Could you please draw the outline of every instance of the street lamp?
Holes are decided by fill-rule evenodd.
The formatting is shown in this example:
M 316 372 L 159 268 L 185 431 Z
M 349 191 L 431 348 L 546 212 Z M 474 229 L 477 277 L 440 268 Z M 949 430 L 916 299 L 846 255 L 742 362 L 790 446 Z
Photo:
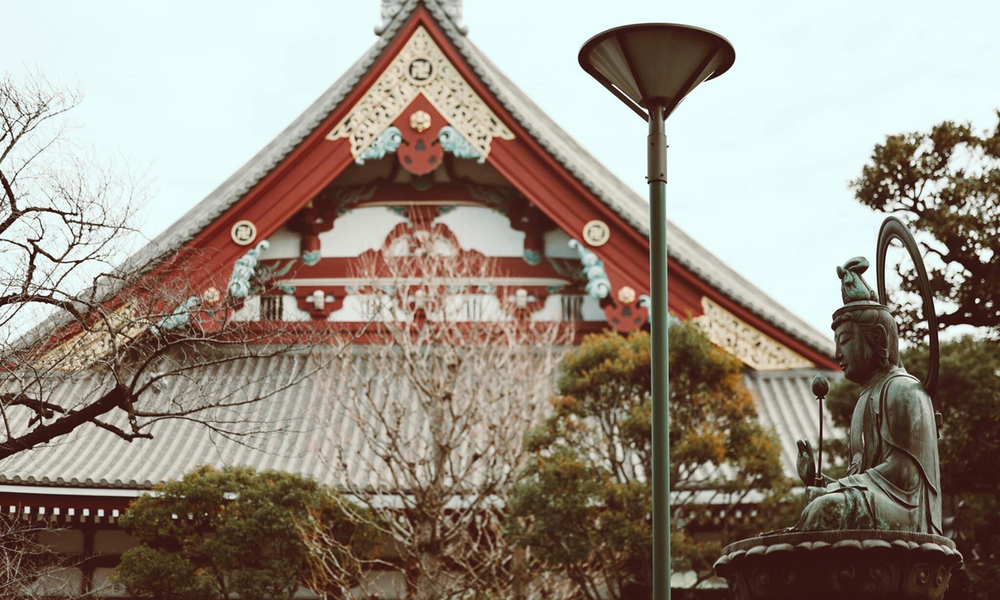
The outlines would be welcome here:
M 670 596 L 669 492 L 668 323 L 667 315 L 666 152 L 665 120 L 689 92 L 702 82 L 720 75 L 731 67 L 735 59 L 735 50 L 725 38 L 704 29 L 674 24 L 636 24 L 607 30 L 588 40 L 579 51 L 579 62 L 583 68 L 630 108 L 649 122 L 647 153 L 647 178 L 650 190 L 651 329 L 653 484 L 653 600 L 668 600 Z

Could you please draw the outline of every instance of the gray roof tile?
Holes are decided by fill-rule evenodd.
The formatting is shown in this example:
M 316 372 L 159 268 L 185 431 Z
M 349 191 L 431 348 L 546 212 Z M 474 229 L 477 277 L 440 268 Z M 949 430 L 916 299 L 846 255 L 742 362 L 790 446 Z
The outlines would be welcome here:
M 50 445 L 19 453 L 0 464 L 0 483 L 127 489 L 147 488 L 164 481 L 178 478 L 202 463 L 215 466 L 240 465 L 308 475 L 325 485 L 342 488 L 349 480 L 355 487 L 371 481 L 370 465 L 379 463 L 346 409 L 349 390 L 374 380 L 369 389 L 407 399 L 414 408 L 419 405 L 418 393 L 403 382 L 403 377 L 388 383 L 383 372 L 376 373 L 361 352 L 335 360 L 325 376 L 311 376 L 259 403 L 216 415 L 234 422 L 233 428 L 247 437 L 226 437 L 198 424 L 179 420 L 162 421 L 153 426 L 154 440 L 141 439 L 129 443 L 106 431 L 90 426 L 81 427 Z M 757 401 L 761 422 L 777 434 L 787 474 L 794 478 L 796 457 L 795 440 L 806 437 L 815 446 L 817 437 L 816 404 L 809 386 L 815 370 L 776 372 L 746 372 L 745 382 Z M 158 394 L 164 401 L 192 393 L 193 386 L 199 386 L 199 392 L 227 398 L 255 392 L 261 374 L 289 374 L 304 368 L 302 355 L 291 353 L 274 357 L 247 359 L 213 366 L 197 378 L 171 377 Z M 76 380 L 58 386 L 47 400 L 67 404 L 78 399 L 88 381 Z M 824 426 L 827 440 L 842 434 L 826 413 Z M 415 431 L 423 427 L 423 412 L 415 409 L 410 422 Z M 348 472 L 339 470 L 335 456 L 338 451 L 350 459 Z M 826 377 L 836 380 L 841 374 L 828 372 Z M 269 424 L 260 432 L 262 422 Z

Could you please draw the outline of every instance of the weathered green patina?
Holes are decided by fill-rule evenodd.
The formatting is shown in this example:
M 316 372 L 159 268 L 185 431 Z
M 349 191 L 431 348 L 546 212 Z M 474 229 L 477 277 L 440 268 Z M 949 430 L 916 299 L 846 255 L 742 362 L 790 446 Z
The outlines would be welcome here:
M 875 293 L 862 276 L 869 264 L 865 258 L 854 258 L 838 269 L 844 305 L 833 314 L 837 358 L 846 377 L 864 387 L 854 411 L 849 436 L 850 467 L 846 476 L 838 480 L 824 478 L 825 486 L 815 487 L 815 463 L 809 443 L 800 439 L 798 469 L 810 500 L 794 530 L 876 529 L 941 534 L 941 493 L 936 421 L 931 399 L 918 379 L 907 373 L 899 361 L 897 325 L 888 307 L 878 302 Z
M 785 530 L 766 533 L 728 545 L 714 567 L 726 579 L 734 598 L 741 600 L 880 600 L 884 599 L 943 600 L 953 569 L 963 561 L 953 542 L 942 535 L 940 472 L 937 441 L 939 424 L 931 398 L 936 386 L 938 361 L 936 319 L 929 281 L 915 240 L 899 219 L 890 216 L 883 224 L 877 246 L 878 295 L 862 277 L 870 263 L 860 256 L 837 268 L 844 305 L 832 314 L 837 358 L 846 378 L 863 386 L 854 409 L 849 434 L 850 467 L 845 477 L 835 480 L 822 474 L 807 440 L 799 440 L 797 468 L 809 501 L 796 525 Z M 885 254 L 893 238 L 902 241 L 916 267 L 930 338 L 930 365 L 923 383 L 905 371 L 899 357 L 898 330 L 885 293 Z M 820 403 L 830 389 L 824 378 L 816 377 L 812 388 Z M 820 425 L 820 453 L 822 457 L 822 429 Z

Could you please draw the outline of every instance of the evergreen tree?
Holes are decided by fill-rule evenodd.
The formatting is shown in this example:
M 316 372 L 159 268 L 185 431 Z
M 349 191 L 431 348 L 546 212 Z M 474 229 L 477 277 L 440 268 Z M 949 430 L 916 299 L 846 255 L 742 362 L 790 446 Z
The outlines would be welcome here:
M 641 597 L 651 589 L 651 462 L 650 337 L 639 331 L 626 337 L 613 333 L 589 336 L 563 360 L 558 396 L 553 399 L 554 414 L 526 435 L 530 460 L 521 473 L 510 506 L 510 530 L 520 544 L 528 547 L 543 569 L 559 572 L 573 581 L 584 598 L 601 598 L 604 588 L 614 598 Z M 675 323 L 670 326 L 670 453 L 672 549 L 673 568 L 709 574 L 723 542 L 699 542 L 691 535 L 705 515 L 705 502 L 725 501 L 728 514 L 754 492 L 764 495 L 763 505 L 773 507 L 786 498 L 789 484 L 782 472 L 777 441 L 759 424 L 754 401 L 742 381 L 742 363 L 708 341 L 691 323 Z M 775 524 L 756 522 L 746 529 L 727 531 L 731 539 L 786 523 L 772 510 L 759 511 L 775 516 Z
M 291 599 L 301 584 L 309 579 L 309 553 L 303 538 L 317 514 L 324 513 L 323 522 L 335 522 L 340 511 L 334 497 L 323 491 L 314 480 L 275 471 L 256 472 L 246 467 L 228 467 L 220 471 L 204 465 L 179 480 L 162 484 L 153 495 L 143 495 L 133 502 L 118 523 L 141 544 L 125 552 L 115 573 L 116 584 L 130 597 L 182 600 L 212 600 L 238 597 L 242 600 Z M 368 530 L 346 525 L 340 529 L 340 545 L 329 550 L 339 553 L 340 563 L 348 570 L 375 547 L 374 538 Z
M 858 201 L 876 210 L 899 216 L 915 232 L 924 248 L 932 290 L 944 312 L 938 316 L 942 327 L 963 324 L 986 328 L 1000 334 L 1000 115 L 995 130 L 978 133 L 968 124 L 940 123 L 927 132 L 915 132 L 888 136 L 884 142 L 875 146 L 870 161 L 851 185 Z M 911 302 L 904 306 L 902 332 L 918 341 L 924 334 L 919 305 Z M 918 291 L 916 278 L 903 277 L 903 291 L 914 293 Z

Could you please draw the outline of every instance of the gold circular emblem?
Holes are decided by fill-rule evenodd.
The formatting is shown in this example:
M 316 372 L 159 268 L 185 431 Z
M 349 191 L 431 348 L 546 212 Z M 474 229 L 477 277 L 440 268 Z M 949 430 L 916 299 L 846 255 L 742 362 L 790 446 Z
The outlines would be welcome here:
M 411 128 L 419 133 L 428 129 L 431 124 L 431 116 L 426 112 L 422 110 L 419 110 L 411 114 L 410 123 Z
M 628 305 L 634 302 L 636 298 L 636 293 L 634 289 L 629 286 L 623 286 L 618 290 L 617 297 L 619 301 L 623 304 Z
M 596 247 L 601 246 L 608 242 L 610 235 L 610 230 L 607 224 L 600 220 L 593 220 L 585 224 L 583 231 L 583 237 L 585 242 L 591 246 Z
M 240 220 L 233 225 L 231 231 L 232 240 L 237 244 L 243 246 L 249 245 L 257 238 L 257 231 L 255 226 L 250 220 Z

